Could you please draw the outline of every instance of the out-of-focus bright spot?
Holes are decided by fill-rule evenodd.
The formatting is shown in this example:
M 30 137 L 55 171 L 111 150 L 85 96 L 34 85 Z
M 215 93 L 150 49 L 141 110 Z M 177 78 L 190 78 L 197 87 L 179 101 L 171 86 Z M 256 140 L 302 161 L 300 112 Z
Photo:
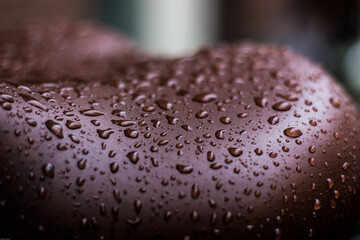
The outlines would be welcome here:
M 190 53 L 201 46 L 212 44 L 216 40 L 217 32 L 217 9 L 218 1 L 211 0 L 137 0 L 139 9 L 137 11 L 135 26 L 139 35 L 140 45 L 153 54 L 165 56 L 175 56 Z
M 356 94 L 355 96 L 360 93 L 360 40 L 348 50 L 345 57 L 344 66 L 346 76 L 346 80 L 348 84 L 350 87 L 351 91 Z M 360 98 L 359 96 L 356 100 L 360 102 Z

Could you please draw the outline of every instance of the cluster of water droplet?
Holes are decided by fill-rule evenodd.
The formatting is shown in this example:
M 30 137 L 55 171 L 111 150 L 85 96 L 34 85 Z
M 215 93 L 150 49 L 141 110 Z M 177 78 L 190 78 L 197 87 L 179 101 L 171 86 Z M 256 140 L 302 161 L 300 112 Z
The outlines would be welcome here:
M 213 235 L 230 239 L 243 233 L 244 239 L 290 236 L 295 229 L 303 234 L 300 239 L 313 236 L 325 224 L 336 222 L 347 216 L 346 210 L 358 199 L 358 164 L 359 124 L 356 110 L 338 87 L 319 69 L 285 50 L 249 45 L 235 47 L 223 47 L 201 51 L 194 56 L 175 60 L 149 60 L 126 66 L 115 66 L 108 81 L 79 82 L 75 79 L 54 83 L 41 83 L 24 86 L 10 81 L 0 83 L 1 176 L 0 186 L 5 189 L 0 199 L 1 207 L 12 204 L 12 210 L 21 215 L 16 221 L 28 221 L 39 212 L 45 215 L 31 222 L 40 234 L 47 235 L 48 215 L 54 223 L 58 217 L 65 219 L 64 232 L 78 236 L 95 232 L 99 237 L 120 236 L 124 238 L 140 236 L 182 236 L 186 239 Z M 11 196 L 17 187 L 20 195 Z M 112 224 L 118 229 L 108 230 Z M 305 227 L 300 232 L 298 223 Z M 14 206 L 21 210 L 15 211 Z

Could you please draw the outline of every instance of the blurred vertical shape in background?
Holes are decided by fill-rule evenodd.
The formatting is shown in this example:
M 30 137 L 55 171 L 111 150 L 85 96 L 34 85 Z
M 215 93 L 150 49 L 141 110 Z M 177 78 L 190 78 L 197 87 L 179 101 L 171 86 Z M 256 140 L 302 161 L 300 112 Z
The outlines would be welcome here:
M 360 88 L 359 69 L 360 68 L 359 57 L 351 56 L 351 60 L 344 61 L 346 51 L 359 39 L 359 0 L 336 1 L 330 0 L 273 0 L 269 1 L 263 0 L 244 0 L 240 1 L 232 0 L 221 0 L 220 40 L 226 42 L 238 41 L 244 39 L 248 39 L 263 42 L 267 42 L 286 45 L 300 52 L 316 61 L 332 72 L 341 81 L 347 83 L 347 87 L 359 101 Z M 348 78 L 349 75 L 348 70 L 355 71 L 350 76 L 357 75 L 357 80 Z M 352 88 L 357 85 L 357 89 Z M 353 51 L 350 52 L 354 55 Z
M 218 4 L 218 0 L 151 0 L 153 1 L 143 0 L 122 1 L 116 0 L 104 0 L 105 8 L 102 18 L 112 25 L 121 29 L 131 36 L 143 47 L 156 55 L 171 56 L 181 55 L 190 53 L 202 46 L 211 44 L 215 42 L 217 37 Z
M 357 42 L 350 47 L 347 51 L 345 56 L 345 60 L 343 65 L 344 67 L 344 72 L 347 86 L 358 102 L 360 105 L 360 1 L 358 1 L 358 6 L 357 10 L 358 14 L 357 22 L 358 38 Z M 360 225 L 358 229 L 359 235 L 358 240 L 360 240 Z

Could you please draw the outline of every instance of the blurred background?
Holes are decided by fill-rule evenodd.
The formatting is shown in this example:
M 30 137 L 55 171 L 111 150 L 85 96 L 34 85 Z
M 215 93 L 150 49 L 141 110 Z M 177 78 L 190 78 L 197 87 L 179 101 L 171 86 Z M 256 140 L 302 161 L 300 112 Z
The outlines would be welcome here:
M 156 55 L 173 57 L 189 54 L 204 45 L 210 45 L 220 42 L 232 42 L 248 40 L 259 42 L 269 42 L 289 46 L 321 64 L 337 78 L 360 104 L 360 0 L 222 0 L 52 0 L 0 0 L 0 30 L 9 28 L 21 20 L 43 20 L 48 21 L 61 19 L 82 20 L 89 20 L 99 22 L 117 29 L 134 40 L 144 49 Z
M 112 27 L 122 32 L 137 42 L 139 46 L 156 55 L 173 57 L 189 54 L 202 46 L 215 44 L 219 42 L 232 42 L 248 40 L 259 42 L 269 42 L 289 46 L 321 64 L 334 75 L 351 94 L 356 101 L 360 102 L 360 0 L 221 0 L 30 0 L 0 0 L 0 30 L 11 28 L 15 24 L 24 20 L 43 20 L 47 21 L 62 19 L 95 21 Z M 360 240 L 360 235 L 354 236 L 353 240 Z

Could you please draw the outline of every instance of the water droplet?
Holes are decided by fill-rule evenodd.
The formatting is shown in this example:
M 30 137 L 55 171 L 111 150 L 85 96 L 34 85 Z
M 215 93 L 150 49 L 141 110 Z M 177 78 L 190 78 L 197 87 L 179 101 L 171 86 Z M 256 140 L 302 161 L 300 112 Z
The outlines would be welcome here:
M 41 186 L 39 192 L 40 199 L 41 197 L 42 199 L 46 197 L 47 193 L 47 191 L 44 186 Z
M 216 138 L 219 139 L 224 139 L 225 138 L 224 133 L 227 131 L 225 130 L 217 130 L 215 133 Z
M 281 229 L 277 228 L 275 230 L 274 228 L 275 236 L 275 240 L 280 240 L 282 236 L 282 232 Z
M 153 126 L 157 128 L 160 127 L 161 121 L 160 121 L 156 119 L 152 119 L 151 121 L 153 124 Z
M 87 161 L 86 159 L 82 159 L 78 161 L 77 164 L 78 168 L 82 170 L 83 169 L 85 169 Z
M 114 162 L 113 161 L 110 165 L 110 169 L 112 173 L 115 173 L 119 171 L 119 164 Z
M 97 132 L 99 136 L 100 137 L 104 139 L 108 139 L 110 136 L 110 135 L 114 133 L 115 131 L 110 128 L 109 128 L 105 130 L 97 129 Z M 126 136 L 126 133 L 125 134 Z
M 158 142 L 159 147 L 160 146 L 163 146 L 168 144 L 169 142 L 169 141 L 165 139 Z
M 77 129 L 81 128 L 81 124 L 78 122 L 73 121 L 69 120 L 67 120 L 66 125 L 69 129 Z
M 84 177 L 78 177 L 76 181 L 76 184 L 79 186 L 83 186 L 86 180 Z
M 208 200 L 210 201 L 208 201 L 211 208 L 215 208 L 217 205 L 215 201 L 216 200 L 210 199 Z
M 247 113 L 240 113 L 236 115 L 240 118 L 246 118 L 247 117 Z
M 231 211 L 227 211 L 224 215 L 223 219 L 224 223 L 228 223 L 233 219 L 233 215 Z
M 44 111 L 48 111 L 48 109 L 42 104 L 40 102 L 34 98 L 30 96 L 28 96 L 24 94 L 19 94 L 26 102 L 35 107 L 39 109 Z
M 137 152 L 133 151 L 131 152 L 129 152 L 127 156 L 132 163 L 135 164 L 139 161 L 139 157 Z
M 69 136 L 72 141 L 77 144 L 81 142 L 80 141 L 77 137 L 72 134 L 69 135 Z
M 326 180 L 328 184 L 329 189 L 332 190 L 334 185 L 334 183 L 331 178 L 327 178 Z
M 111 150 L 108 155 L 108 156 L 112 158 L 116 156 L 117 153 L 115 152 L 117 151 Z
M 12 110 L 12 106 L 11 103 L 6 102 L 2 102 L 0 103 L 3 109 L 8 111 Z
M 248 225 L 247 224 L 246 229 L 248 232 L 252 232 L 255 228 L 255 226 L 253 225 Z
M 277 157 L 277 153 L 273 152 L 270 152 L 269 155 L 271 158 L 276 158 Z
M 298 101 L 298 97 L 296 95 L 292 94 L 284 95 L 286 94 L 276 94 L 276 96 L 280 97 L 287 101 Z
M 188 125 L 184 125 L 180 126 L 185 130 L 188 131 L 192 131 L 192 128 Z
M 313 158 L 309 158 L 308 161 L 311 166 L 314 166 L 316 163 L 315 159 Z
M 128 127 L 136 124 L 136 122 L 129 120 L 111 120 L 113 124 L 123 127 Z
M 147 106 L 143 107 L 143 110 L 146 112 L 152 112 L 156 110 L 157 109 L 153 106 Z
M 59 138 L 62 139 L 64 137 L 63 134 L 63 129 L 61 125 L 51 120 L 47 120 L 45 123 L 46 127 L 54 134 Z
M 339 108 L 340 106 L 340 99 L 336 97 L 332 98 L 329 99 L 329 100 L 332 105 L 336 108 Z
M 140 224 L 142 220 L 140 220 L 142 219 L 137 217 L 133 219 L 127 219 L 126 222 L 127 223 L 131 226 L 135 228 Z
M 166 115 L 166 117 L 168 121 L 168 123 L 172 125 L 176 125 L 176 124 L 180 119 L 179 118 Z
M 309 119 L 309 124 L 313 126 L 317 126 L 317 122 L 316 121 L 311 119 L 310 121 Z
M 293 127 L 292 127 L 285 129 L 284 132 L 285 135 L 292 138 L 296 138 L 302 135 L 302 134 L 301 130 Z
M 165 100 L 160 100 L 156 101 L 156 104 L 161 108 L 165 110 L 171 110 L 173 107 L 172 103 L 169 102 Z
M 54 178 L 55 173 L 55 169 L 54 165 L 50 164 L 52 163 L 48 163 L 42 166 L 44 167 L 42 169 L 44 174 L 49 177 L 52 178 Z
M 36 120 L 35 120 L 31 118 L 26 118 L 25 120 L 30 126 L 35 127 L 37 126 L 37 124 Z
M 217 95 L 213 93 L 203 93 L 205 94 L 200 94 L 195 96 L 193 99 L 194 101 L 202 103 L 207 103 L 217 99 Z
M 268 100 L 266 98 L 262 97 L 254 97 L 255 104 L 258 106 L 263 108 L 267 106 L 268 104 Z
M 267 121 L 268 121 L 268 123 L 272 124 L 270 125 L 274 125 L 278 123 L 279 123 L 279 117 L 275 115 L 276 116 L 270 116 Z
M 228 117 L 224 116 L 220 118 L 220 121 L 224 124 L 230 124 L 231 123 L 231 119 Z
M 100 116 L 106 114 L 102 112 L 97 110 L 92 109 L 88 109 L 86 110 L 81 110 L 80 112 L 82 115 L 94 117 L 92 116 Z
M 184 174 L 188 174 L 192 172 L 193 170 L 193 166 L 189 165 L 184 165 L 178 164 L 177 163 L 176 168 L 180 173 Z
M 158 167 L 159 165 L 157 159 L 153 157 L 150 158 L 150 159 L 152 163 L 152 164 L 154 167 Z
M 246 195 L 250 195 L 251 191 L 251 188 L 245 188 L 244 191 L 245 196 Z
M 258 155 L 262 155 L 263 153 L 262 149 L 258 148 L 257 148 L 253 151 Z
M 101 215 L 106 215 L 106 207 L 105 203 L 101 203 L 99 204 L 100 208 L 100 211 Z
M 314 205 L 314 209 L 315 211 L 320 209 L 321 207 L 321 203 L 319 199 L 315 199 L 314 203 L 313 207 Z
M 92 217 L 91 219 L 91 223 L 94 230 L 97 231 L 99 230 L 100 226 L 98 221 L 96 217 Z
M 198 211 L 192 211 L 191 214 L 191 219 L 194 221 L 198 221 L 200 218 L 198 213 L 196 212 Z
M 138 215 L 141 211 L 142 206 L 142 202 L 139 200 L 135 200 L 134 203 L 134 207 L 137 214 L 138 212 Z
M 290 103 L 286 102 L 279 102 L 275 104 L 271 107 L 275 110 L 278 111 L 287 111 L 291 109 L 292 105 Z
M 95 119 L 90 121 L 94 126 L 100 126 L 100 121 L 99 121 Z
M 208 151 L 207 154 L 207 159 L 209 162 L 213 162 L 215 159 L 215 155 L 212 151 Z
M 332 200 L 331 198 L 330 203 L 332 209 L 336 209 L 336 202 L 333 198 Z
M 310 153 L 314 153 L 316 151 L 316 147 L 313 145 L 309 147 L 309 151 Z
M 349 168 L 350 164 L 348 162 L 344 162 L 343 166 L 342 164 L 342 169 L 345 170 L 347 170 Z
M 135 130 L 131 129 L 126 129 L 124 132 L 125 136 L 126 136 L 130 138 L 138 138 L 139 134 L 139 132 Z
M 166 211 L 166 213 L 164 215 L 164 219 L 168 221 L 168 219 L 169 221 L 172 215 L 172 212 L 168 211 Z
M 236 157 L 238 157 L 242 155 L 243 151 L 241 149 L 237 148 L 228 148 L 229 153 L 233 156 Z
M 121 199 L 120 193 L 118 189 L 114 189 L 113 192 L 113 194 L 117 202 L 120 203 L 122 202 L 122 197 Z
M 216 163 L 211 163 L 210 166 L 211 169 L 216 170 L 217 170 L 223 167 L 224 166 L 220 164 L 215 162 Z
M 200 192 L 199 185 L 196 183 L 192 185 L 191 190 L 191 196 L 194 198 L 198 198 L 200 194 Z
M 11 95 L 5 94 L 0 94 L 0 98 L 4 100 L 5 101 L 9 102 L 10 103 L 14 103 L 14 99 Z
M 57 149 L 61 151 L 64 151 L 68 149 L 66 145 L 61 143 L 60 142 L 57 146 Z
M 125 118 L 126 116 L 126 112 L 124 110 L 116 109 L 114 110 L 113 110 L 111 114 L 118 117 Z
M 200 119 L 206 118 L 209 114 L 207 111 L 201 110 L 197 112 L 195 116 Z
M 83 229 L 87 229 L 88 225 L 88 221 L 87 218 L 82 218 L 81 222 L 81 226 Z

